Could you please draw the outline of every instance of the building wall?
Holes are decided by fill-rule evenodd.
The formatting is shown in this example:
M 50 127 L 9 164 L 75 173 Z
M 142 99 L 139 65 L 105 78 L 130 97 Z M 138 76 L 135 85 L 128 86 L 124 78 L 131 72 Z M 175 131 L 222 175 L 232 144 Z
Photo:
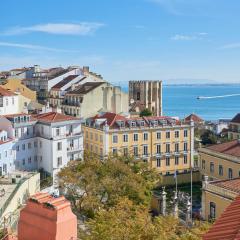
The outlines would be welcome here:
M 0 97 L 1 99 L 2 97 L 2 107 L 0 104 L 0 115 L 4 115 L 20 113 L 19 104 L 19 97 L 18 95 L 14 95 L 12 96 L 6 96 Z
M 228 136 L 229 140 L 240 139 L 240 123 L 236 123 L 230 122 L 229 127 Z
M 129 103 L 130 105 L 133 98 L 134 102 L 140 102 L 147 108 L 152 111 L 155 116 L 162 116 L 162 81 L 157 80 L 159 81 L 130 81 L 129 84 Z
M 202 175 L 206 175 L 210 177 L 212 179 L 229 179 L 228 172 L 229 168 L 232 169 L 232 178 L 235 178 L 240 176 L 240 159 L 233 160 L 228 159 L 227 157 L 220 153 L 221 157 L 213 154 L 210 154 L 202 152 L 200 148 L 199 154 L 200 164 L 200 170 Z M 223 168 L 223 175 L 219 175 L 219 168 L 220 164 Z M 214 171 L 210 172 L 210 163 L 213 163 L 214 167 Z
M 205 191 L 203 191 L 202 194 L 202 205 L 204 205 L 204 207 L 202 209 L 202 215 L 203 219 L 208 220 L 210 220 L 210 204 L 211 202 L 215 204 L 216 206 L 215 210 L 216 215 L 216 219 L 220 217 L 220 216 L 226 208 L 228 206 L 229 206 L 232 201 L 232 199 L 227 198 L 213 192 Z
M 169 174 L 174 173 L 175 170 L 182 172 L 189 170 L 191 166 L 191 161 L 193 156 L 193 152 L 191 148 L 192 143 L 190 127 L 177 127 L 160 129 L 156 128 L 147 128 L 139 129 L 141 128 L 131 129 L 132 130 L 126 129 L 116 130 L 112 129 L 107 132 L 106 131 L 87 126 L 83 126 L 84 136 L 84 149 L 102 156 L 107 153 L 112 154 L 114 150 L 119 155 L 124 155 L 124 151 L 127 151 L 127 154 L 134 156 L 134 147 L 138 147 L 138 158 L 144 159 L 149 162 L 150 166 L 157 169 L 160 172 L 164 174 Z M 170 154 L 166 154 L 166 143 L 170 143 Z M 104 146 L 104 142 L 105 134 L 107 134 L 108 139 L 107 141 L 108 149 Z M 148 146 L 148 155 L 144 155 L 143 150 L 143 146 Z M 179 143 L 179 153 L 175 153 L 175 143 Z M 123 137 L 124 133 L 128 135 L 128 141 L 126 142 L 123 141 Z M 157 144 L 159 144 L 161 149 L 161 153 L 157 154 Z M 170 163 L 167 167 L 166 161 L 166 157 L 170 157 Z M 118 140 L 116 144 L 113 141 L 113 136 L 117 136 Z M 146 132 L 148 135 L 148 140 L 144 140 L 143 136 Z M 175 131 L 179 131 L 179 138 L 175 138 Z M 157 132 L 161 132 L 161 139 L 157 139 Z M 166 132 L 170 132 L 170 139 L 166 139 Z M 134 134 L 138 134 L 138 141 L 134 141 Z M 184 134 L 184 130 L 188 130 L 188 135 L 185 139 Z M 187 143 L 187 151 L 184 151 L 184 143 Z M 178 156 L 178 163 L 175 164 L 175 156 Z M 157 159 L 160 159 L 161 164 L 157 166 Z M 187 162 L 184 163 L 184 154 L 187 158 Z
M 3 213 L 2 214 L 1 218 L 5 217 L 3 216 L 8 216 L 13 213 L 23 204 L 24 204 L 29 196 L 34 194 L 40 191 L 40 173 L 29 173 L 28 175 L 28 179 L 21 184 L 19 184 L 19 186 L 16 192 L 13 197 L 10 201 L 7 207 Z

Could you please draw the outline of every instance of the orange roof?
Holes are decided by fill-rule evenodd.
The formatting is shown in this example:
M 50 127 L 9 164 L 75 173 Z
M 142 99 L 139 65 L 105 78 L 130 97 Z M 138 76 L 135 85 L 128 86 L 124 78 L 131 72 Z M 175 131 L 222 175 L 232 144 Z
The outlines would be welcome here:
M 34 115 L 35 118 L 40 121 L 47 122 L 58 122 L 74 120 L 79 120 L 78 118 L 67 115 L 62 114 L 55 112 L 48 112 L 50 113 L 46 113 Z
M 207 233 L 203 235 L 203 240 L 240 240 L 240 196 L 238 196 L 224 211 L 220 217 L 218 218 L 214 224 Z
M 111 126 L 116 122 L 114 121 L 121 120 L 126 121 L 127 119 L 127 118 L 118 114 L 110 112 L 108 112 L 104 113 L 105 114 L 98 116 L 100 115 L 97 115 L 92 119 L 96 120 L 94 119 L 105 119 L 107 120 L 107 124 L 110 126 Z
M 17 95 L 12 92 L 8 90 L 1 87 L 0 88 L 0 96 L 13 96 Z
M 209 183 L 209 184 L 217 186 L 222 188 L 226 190 L 229 190 L 233 192 L 238 193 L 240 194 L 240 178 L 234 178 L 236 179 L 221 180 L 213 181 Z
M 191 114 L 184 119 L 186 121 L 191 121 L 191 120 L 195 122 L 203 122 L 204 120 L 200 118 L 200 117 L 195 114 Z
M 227 155 L 231 155 L 236 157 L 240 157 L 240 143 L 238 140 L 234 140 L 229 142 L 213 145 L 205 148 L 211 150 L 215 152 L 222 153 Z

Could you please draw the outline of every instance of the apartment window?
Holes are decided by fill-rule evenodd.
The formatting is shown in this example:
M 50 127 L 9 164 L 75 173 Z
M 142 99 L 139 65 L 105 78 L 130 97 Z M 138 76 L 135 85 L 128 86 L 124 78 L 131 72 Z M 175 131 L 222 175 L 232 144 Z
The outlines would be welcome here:
M 126 156 L 128 155 L 128 148 L 126 147 L 124 148 L 123 149 L 123 155 Z
M 170 131 L 167 131 L 166 134 L 166 139 L 170 139 Z
M 212 162 L 210 162 L 210 172 L 213 173 L 214 173 L 214 163 Z
M 188 137 L 188 130 L 184 130 L 184 137 Z
M 7 157 L 7 151 L 5 151 L 5 157 Z
M 179 156 L 175 156 L 175 165 L 178 165 L 179 163 Z
M 136 133 L 134 133 L 133 138 L 134 141 L 138 141 L 138 134 Z
M 24 134 L 24 128 L 21 128 L 21 136 L 25 135 Z
M 22 144 L 22 150 L 25 150 L 25 144 Z
M 15 129 L 15 137 L 18 137 L 18 129 Z
M 27 130 L 27 135 L 29 135 L 30 131 L 28 127 Z
M 104 149 L 100 148 L 100 156 L 103 156 L 103 150 Z
M 58 142 L 57 145 L 57 149 L 58 151 L 62 150 L 62 142 Z
M 14 97 L 12 97 L 12 105 L 14 105 Z
M 86 138 L 88 138 L 88 131 L 86 131 Z
M 8 106 L 8 98 L 6 98 L 6 106 Z
M 219 175 L 222 176 L 223 176 L 223 166 L 221 165 L 219 165 Z
M 184 164 L 187 164 L 188 162 L 188 156 L 186 155 L 184 155 Z
M 123 134 L 123 142 L 128 142 L 128 134 Z
M 214 202 L 210 202 L 210 219 L 215 219 L 216 217 L 216 204 Z
M 170 144 L 168 142 L 166 145 L 166 153 L 170 153 Z
M 188 151 L 188 145 L 186 141 L 184 144 L 184 151 Z
M 175 138 L 179 138 L 179 131 L 175 131 Z
M 37 156 L 35 155 L 34 157 L 34 161 L 37 162 Z
M 230 167 L 228 170 L 228 178 L 231 179 L 233 178 L 233 171 Z
M 157 132 L 156 135 L 157 140 L 160 140 L 161 138 L 161 132 Z
M 59 168 L 62 164 L 62 157 L 58 157 L 57 160 L 57 165 Z
M 156 161 L 157 167 L 161 167 L 161 158 L 157 158 Z
M 113 135 L 113 143 L 118 143 L 118 135 Z
M 137 100 L 140 100 L 140 92 L 137 92 Z
M 90 151 L 93 152 L 93 145 L 91 143 L 90 147 Z
M 162 145 L 158 144 L 156 146 L 156 154 L 161 154 L 161 146 Z
M 31 143 L 28 143 L 28 149 L 31 149 Z
M 42 141 L 40 141 L 40 148 L 42 148 Z
M 147 156 L 148 154 L 148 147 L 149 146 L 145 145 L 143 147 L 143 155 Z
M 177 152 L 178 154 L 179 150 L 179 143 L 175 143 L 175 152 Z
M 144 141 L 147 141 L 148 139 L 148 133 L 144 133 L 143 136 Z
M 134 146 L 133 148 L 134 156 L 138 156 L 138 146 Z
M 56 136 L 60 136 L 60 128 L 56 128 Z
M 205 162 L 206 164 L 205 160 L 202 160 L 202 169 L 205 169 Z
M 37 145 L 37 141 L 34 141 L 34 146 L 36 149 Z
M 25 165 L 25 159 L 22 160 L 22 165 Z
M 143 126 L 145 125 L 145 122 L 143 121 L 141 121 L 140 125 Z
M 117 155 L 117 148 L 113 148 L 112 151 L 113 155 Z
M 98 135 L 99 134 L 95 133 L 95 141 L 98 141 Z
M 170 157 L 166 157 L 166 166 L 170 166 Z
M 41 126 L 41 134 L 44 134 L 44 128 L 45 127 Z
M 131 122 L 131 126 L 134 127 L 136 127 L 136 122 Z
M 16 151 L 19 151 L 19 145 L 16 146 Z
M 30 165 L 31 161 L 31 157 L 28 158 L 28 162 Z
M 93 139 L 93 134 L 94 133 L 90 132 L 90 139 Z

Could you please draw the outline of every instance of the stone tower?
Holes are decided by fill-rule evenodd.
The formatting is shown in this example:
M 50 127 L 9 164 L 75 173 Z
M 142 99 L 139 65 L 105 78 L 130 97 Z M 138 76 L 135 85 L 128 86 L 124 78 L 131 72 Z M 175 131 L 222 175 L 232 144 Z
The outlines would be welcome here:
M 145 81 L 129 81 L 129 101 L 130 107 L 133 111 L 140 112 L 143 108 L 147 108 L 152 111 L 153 115 L 156 116 L 162 116 L 162 81 L 158 80 L 154 81 L 143 80 Z

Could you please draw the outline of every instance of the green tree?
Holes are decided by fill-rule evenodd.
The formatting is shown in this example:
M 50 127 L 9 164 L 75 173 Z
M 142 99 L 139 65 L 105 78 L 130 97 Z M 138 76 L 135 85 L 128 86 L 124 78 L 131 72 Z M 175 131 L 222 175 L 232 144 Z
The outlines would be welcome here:
M 218 143 L 217 142 L 217 136 L 212 132 L 213 131 L 208 130 L 204 131 L 201 135 L 201 140 L 203 145 L 214 144 Z
M 65 190 L 65 194 L 72 203 L 75 210 L 88 217 L 93 217 L 99 209 L 108 209 L 115 206 L 121 197 L 126 197 L 131 200 L 135 204 L 149 205 L 151 197 L 151 190 L 158 180 L 156 173 L 148 168 L 146 164 L 132 161 L 131 158 L 125 158 L 114 156 L 112 156 L 102 162 L 97 156 L 90 154 L 85 154 L 83 161 L 71 161 L 67 167 L 63 168 L 59 174 L 59 183 L 61 188 Z
M 79 234 L 81 239 L 86 240 L 96 240 L 94 239 L 103 240 L 151 240 L 200 240 L 202 234 L 208 229 L 201 224 L 189 230 L 186 226 L 180 224 L 173 216 L 163 217 L 164 216 L 152 218 L 150 215 L 147 207 L 142 205 L 137 205 L 128 199 L 122 198 L 118 203 L 118 204 L 107 211 L 103 209 L 98 212 L 94 218 L 87 222 L 87 231 L 80 230 Z
M 140 117 L 147 116 L 152 116 L 153 115 L 151 111 L 152 110 L 150 110 L 147 108 L 145 109 L 140 112 Z

